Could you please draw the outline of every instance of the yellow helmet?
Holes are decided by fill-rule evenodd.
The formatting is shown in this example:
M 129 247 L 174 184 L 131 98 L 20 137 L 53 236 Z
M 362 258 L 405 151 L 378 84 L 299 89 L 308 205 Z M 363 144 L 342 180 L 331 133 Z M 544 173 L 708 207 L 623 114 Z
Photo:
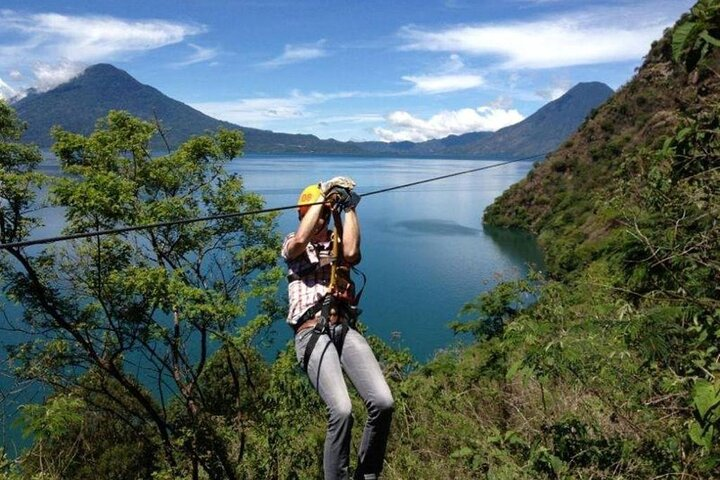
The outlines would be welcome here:
M 318 202 L 322 196 L 322 192 L 318 184 L 311 184 L 306 187 L 301 193 L 297 203 L 298 209 L 299 218 L 302 219 L 307 212 L 310 206 Z

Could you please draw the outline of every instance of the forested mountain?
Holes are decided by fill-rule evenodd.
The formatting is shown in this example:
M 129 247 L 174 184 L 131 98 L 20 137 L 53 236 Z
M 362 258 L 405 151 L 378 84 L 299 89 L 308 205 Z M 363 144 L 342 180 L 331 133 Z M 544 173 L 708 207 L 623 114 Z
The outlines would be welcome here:
M 150 120 L 158 119 L 162 124 L 171 147 L 176 146 L 191 136 L 220 128 L 241 129 L 245 135 L 247 153 L 310 153 L 407 156 L 521 157 L 551 151 L 573 132 L 592 109 L 603 103 L 612 92 L 608 86 L 597 82 L 579 84 L 560 98 L 549 103 L 523 121 L 495 132 L 476 132 L 417 143 L 409 142 L 340 142 L 332 139 L 322 140 L 313 135 L 279 133 L 239 126 L 213 118 L 163 94 L 155 88 L 140 83 L 126 72 L 107 64 L 99 64 L 90 67 L 77 77 L 45 93 L 31 93 L 13 105 L 19 115 L 29 126 L 23 137 L 25 141 L 44 147 L 51 146 L 50 129 L 54 124 L 76 133 L 87 134 L 94 129 L 97 119 L 105 116 L 109 110 L 125 110 L 138 117 Z M 154 148 L 161 149 L 165 146 L 160 139 L 154 139 Z
M 593 109 L 603 104 L 614 93 L 611 88 L 601 82 L 579 83 L 559 98 L 548 103 L 523 121 L 499 130 L 490 136 L 472 141 L 465 144 L 459 143 L 448 148 L 448 154 L 469 154 L 481 156 L 490 155 L 526 156 L 554 150 L 577 129 Z
M 584 119 L 590 114 L 592 110 L 605 102 L 614 93 L 611 88 L 600 82 L 579 83 L 559 98 L 550 102 L 522 121 L 494 132 L 478 132 L 449 136 L 442 139 L 416 143 L 408 142 L 359 142 L 358 146 L 376 154 L 397 155 L 439 155 L 469 157 L 523 157 L 551 151 L 558 147 L 568 136 L 575 132 Z
M 23 136 L 24 141 L 48 148 L 52 143 L 50 132 L 52 125 L 59 125 L 68 130 L 83 134 L 92 132 L 98 119 L 106 116 L 109 110 L 124 110 L 143 119 L 152 120 L 156 118 L 161 122 L 171 147 L 175 147 L 192 136 L 223 128 L 243 131 L 246 142 L 246 151 L 257 153 L 314 153 L 357 154 L 362 152 L 357 147 L 332 140 L 321 140 L 312 135 L 278 133 L 265 130 L 242 127 L 210 117 L 181 102 L 168 97 L 153 87 L 140 83 L 126 72 L 108 64 L 97 64 L 88 68 L 79 76 L 47 92 L 30 94 L 13 105 L 21 119 L 28 123 L 28 129 Z M 154 148 L 165 149 L 162 139 L 154 139 Z

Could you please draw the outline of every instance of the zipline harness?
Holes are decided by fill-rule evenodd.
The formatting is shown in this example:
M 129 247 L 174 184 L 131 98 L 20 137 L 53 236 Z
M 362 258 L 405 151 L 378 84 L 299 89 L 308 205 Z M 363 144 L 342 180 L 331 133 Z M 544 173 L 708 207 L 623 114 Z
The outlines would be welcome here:
M 340 357 L 345 337 L 350 328 L 355 328 L 360 311 L 357 307 L 365 286 L 366 278 L 364 274 L 354 267 L 350 267 L 344 260 L 342 247 L 343 227 L 339 209 L 336 204 L 332 209 L 333 229 L 331 236 L 330 269 L 330 278 L 325 295 L 301 315 L 294 327 L 295 332 L 299 331 L 302 325 L 315 318 L 320 311 L 319 319 L 312 330 L 311 336 L 306 347 L 302 363 L 302 367 L 305 371 L 311 355 L 319 338 L 325 334 L 329 335 L 337 350 Z M 356 294 L 355 285 L 350 275 L 350 268 L 363 276 L 363 288 Z M 288 276 L 288 282 L 300 280 L 312 271 L 305 271 L 298 274 L 292 274 Z M 342 331 L 336 336 L 334 328 L 339 322 Z M 313 270 L 324 267 L 317 265 Z

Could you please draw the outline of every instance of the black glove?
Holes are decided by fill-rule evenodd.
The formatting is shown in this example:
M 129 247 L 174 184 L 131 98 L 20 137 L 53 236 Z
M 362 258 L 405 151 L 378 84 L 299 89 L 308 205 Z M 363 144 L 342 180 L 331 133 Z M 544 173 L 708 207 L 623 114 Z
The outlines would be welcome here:
M 352 190 L 341 187 L 332 187 L 326 195 L 326 198 L 341 210 L 354 209 L 360 201 L 361 197 Z
M 361 196 L 357 194 L 354 190 L 350 190 L 348 195 L 341 204 L 340 204 L 343 210 L 355 209 L 361 200 Z

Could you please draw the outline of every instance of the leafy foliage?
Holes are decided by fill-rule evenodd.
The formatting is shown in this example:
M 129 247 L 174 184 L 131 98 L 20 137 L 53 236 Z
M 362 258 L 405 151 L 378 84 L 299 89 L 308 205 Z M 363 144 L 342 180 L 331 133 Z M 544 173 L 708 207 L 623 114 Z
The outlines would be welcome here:
M 470 315 L 477 317 L 465 322 L 452 322 L 450 328 L 456 333 L 470 333 L 478 340 L 485 340 L 502 334 L 506 322 L 517 313 L 529 299 L 527 296 L 530 292 L 530 287 L 527 281 L 523 280 L 517 282 L 507 283 L 502 283 L 491 291 L 482 294 L 473 301 L 465 305 L 461 311 L 461 315 Z
M 545 247 L 552 276 L 560 280 L 547 282 L 538 294 L 538 302 L 514 317 L 506 327 L 502 342 L 513 347 L 508 376 L 539 385 L 542 415 L 534 414 L 530 398 L 520 408 L 525 426 L 535 418 L 545 418 L 528 436 L 540 443 L 529 448 L 538 454 L 533 469 L 553 477 L 650 477 L 678 474 L 713 479 L 720 463 L 716 410 L 719 365 L 720 247 L 720 178 L 718 172 L 720 153 L 720 87 L 717 76 L 703 74 L 702 69 L 712 71 L 717 61 L 717 1 L 701 1 L 655 46 L 637 77 L 595 114 L 569 143 L 503 196 L 486 214 L 486 221 L 535 229 Z
M 61 395 L 39 409 L 26 411 L 29 428 L 41 438 L 44 431 L 54 432 L 54 425 L 37 423 L 53 405 L 68 413 L 71 405 L 59 404 L 66 394 L 86 402 L 87 409 L 108 417 L 142 431 L 152 430 L 167 468 L 176 475 L 186 468 L 197 470 L 199 464 L 210 478 L 235 478 L 235 465 L 230 462 L 220 428 L 207 411 L 211 404 L 204 390 L 203 376 L 212 350 L 223 345 L 232 346 L 239 319 L 245 316 L 251 298 L 272 315 L 279 272 L 275 265 L 280 240 L 274 229 L 274 215 L 227 217 L 218 221 L 179 225 L 73 242 L 32 254 L 18 247 L 6 250 L 11 259 L 2 270 L 6 295 L 24 305 L 24 322 L 35 335 L 10 350 L 19 377 L 47 382 Z M 263 208 L 262 197 L 244 191 L 241 177 L 226 173 L 222 165 L 242 151 L 243 139 L 238 132 L 221 131 L 211 136 L 194 137 L 167 156 L 151 156 L 148 142 L 157 133 L 156 126 L 121 112 L 112 112 L 98 123 L 96 131 L 87 137 L 56 129 L 54 150 L 66 174 L 51 185 L 51 200 L 66 212 L 66 233 L 169 221 L 206 215 L 235 213 Z M 4 162 L 3 176 L 25 181 L 3 182 L 3 205 L 9 204 L 9 215 L 3 214 L 2 242 L 25 239 L 35 221 L 24 212 L 33 205 L 33 169 L 40 157 L 27 156 Z M 59 416 L 60 423 L 77 424 L 77 419 Z M 18 130 L 10 117 L 8 131 L 17 137 Z M 268 314 L 261 311 L 260 319 L 268 320 Z M 3 152 L 13 146 L 5 142 Z
M 675 28 L 672 38 L 672 44 L 673 60 L 678 61 L 684 61 L 687 70 L 692 71 L 699 66 L 706 68 L 708 67 L 709 52 L 714 48 L 720 47 L 720 4 L 712 0 L 700 0 L 691 10 L 691 15 L 682 23 Z
M 0 198 L 4 201 L 0 202 L 0 242 L 7 243 L 17 241 L 25 237 L 31 229 L 37 225 L 37 220 L 32 218 L 30 214 L 36 199 L 36 191 L 45 181 L 44 177 L 33 170 L 41 162 L 42 158 L 39 150 L 35 147 L 25 145 L 18 142 L 26 126 L 18 118 L 14 110 L 0 100 Z

